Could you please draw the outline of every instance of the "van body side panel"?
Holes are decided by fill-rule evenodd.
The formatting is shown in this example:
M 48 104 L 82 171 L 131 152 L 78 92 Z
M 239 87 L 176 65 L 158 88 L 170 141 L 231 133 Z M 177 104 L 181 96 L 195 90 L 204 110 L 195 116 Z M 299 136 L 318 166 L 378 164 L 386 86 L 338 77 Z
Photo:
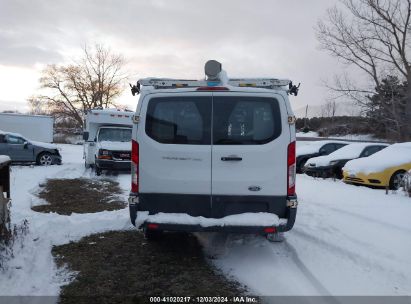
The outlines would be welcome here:
M 139 127 L 137 133 L 137 140 L 139 144 L 139 184 L 141 201 L 143 206 L 161 211 L 156 205 L 156 194 L 182 194 L 205 195 L 204 201 L 210 201 L 211 189 L 211 145 L 206 133 L 210 134 L 211 112 L 211 93 L 198 93 L 194 95 L 185 93 L 165 94 L 159 93 L 155 94 L 147 94 L 142 102 L 141 107 Z M 198 204 L 202 204 L 203 199 L 199 199 Z M 193 204 L 198 203 L 194 199 Z M 165 209 L 171 211 L 170 207 Z M 202 144 L 192 144 L 198 142 Z M 207 110 L 209 113 L 207 118 Z

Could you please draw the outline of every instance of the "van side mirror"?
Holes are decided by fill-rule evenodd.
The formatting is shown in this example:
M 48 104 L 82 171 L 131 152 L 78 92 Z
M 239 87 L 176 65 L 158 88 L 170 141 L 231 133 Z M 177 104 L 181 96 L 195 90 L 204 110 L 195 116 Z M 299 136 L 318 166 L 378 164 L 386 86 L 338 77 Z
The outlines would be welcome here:
M 28 149 L 28 144 L 30 144 L 26 141 L 25 140 L 23 147 L 24 149 Z
M 84 133 L 83 131 L 83 140 L 87 141 L 89 137 L 89 132 L 85 131 Z

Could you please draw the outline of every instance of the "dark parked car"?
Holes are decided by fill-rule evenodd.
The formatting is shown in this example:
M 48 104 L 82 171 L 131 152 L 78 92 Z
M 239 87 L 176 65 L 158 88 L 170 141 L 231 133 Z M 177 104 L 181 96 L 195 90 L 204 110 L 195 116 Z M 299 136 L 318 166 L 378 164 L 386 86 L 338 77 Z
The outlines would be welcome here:
M 320 156 L 328 155 L 337 150 L 347 145 L 347 142 L 339 141 L 335 141 L 323 140 L 325 141 L 302 142 L 298 142 L 297 144 L 296 157 L 297 155 L 296 162 L 296 167 L 297 173 L 302 173 L 303 168 L 308 159 L 315 157 Z
M 0 131 L 0 155 L 6 155 L 10 157 L 13 163 L 35 163 L 39 165 L 44 165 L 61 164 L 62 158 L 56 145 L 47 143 L 33 141 L 25 138 L 19 134 Z
M 325 177 L 330 177 L 343 178 L 342 169 L 347 162 L 354 159 L 360 158 L 367 157 L 387 147 L 387 144 L 365 143 L 354 143 L 345 146 L 338 150 L 328 155 L 324 156 L 320 156 L 309 159 L 303 169 L 304 173 L 311 176 Z

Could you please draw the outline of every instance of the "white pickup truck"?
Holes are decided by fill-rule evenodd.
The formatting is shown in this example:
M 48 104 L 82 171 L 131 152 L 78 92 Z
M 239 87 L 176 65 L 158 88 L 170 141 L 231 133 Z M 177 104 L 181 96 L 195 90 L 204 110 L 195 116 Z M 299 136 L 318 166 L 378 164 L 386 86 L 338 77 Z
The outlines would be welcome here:
M 128 112 L 109 109 L 101 110 L 93 110 L 87 112 L 84 126 L 83 139 L 85 140 L 84 147 L 85 168 L 94 168 L 97 175 L 101 175 L 103 170 L 130 170 L 131 158 L 131 152 L 132 112 Z

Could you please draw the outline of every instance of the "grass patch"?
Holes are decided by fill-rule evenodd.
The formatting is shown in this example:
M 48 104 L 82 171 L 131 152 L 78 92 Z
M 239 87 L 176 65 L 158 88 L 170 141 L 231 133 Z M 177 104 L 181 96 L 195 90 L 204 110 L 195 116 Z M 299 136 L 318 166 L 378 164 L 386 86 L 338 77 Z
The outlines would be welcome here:
M 81 178 L 75 179 L 48 179 L 45 184 L 40 185 L 41 189 L 38 195 L 40 198 L 45 200 L 49 203 L 45 205 L 32 206 L 32 210 L 45 213 L 54 212 L 63 215 L 70 215 L 73 213 L 91 213 L 116 210 L 125 208 L 126 204 L 120 198 L 121 190 L 118 183 L 110 180 L 91 179 Z
M 59 267 L 67 265 L 70 270 L 80 272 L 75 280 L 61 289 L 60 303 L 88 303 L 90 298 L 97 299 L 99 303 L 128 303 L 149 302 L 149 296 L 234 296 L 244 295 L 245 289 L 237 283 L 228 280 L 213 269 L 204 258 L 201 248 L 196 238 L 189 234 L 180 234 L 168 233 L 158 240 L 152 241 L 146 241 L 141 233 L 134 231 L 119 231 L 92 235 L 84 238 L 79 241 L 55 247 L 51 250 Z

